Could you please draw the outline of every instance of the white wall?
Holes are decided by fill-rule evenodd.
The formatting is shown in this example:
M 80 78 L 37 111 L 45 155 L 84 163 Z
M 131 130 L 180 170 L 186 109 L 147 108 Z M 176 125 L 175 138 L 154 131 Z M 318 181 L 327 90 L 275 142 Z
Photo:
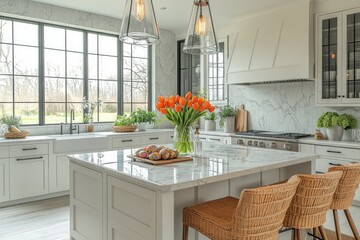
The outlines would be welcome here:
M 60 7 L 36 2 L 28 0 L 0 0 L 0 16 L 7 16 L 62 25 L 103 32 L 114 34 L 118 34 L 120 29 L 121 19 L 94 14 L 67 8 Z M 154 100 L 159 95 L 172 95 L 177 93 L 176 72 L 176 45 L 175 34 L 171 31 L 160 29 L 161 38 L 160 42 L 155 48 L 155 55 L 153 61 L 153 78 L 154 84 L 153 89 L 156 91 L 153 95 Z M 55 132 L 54 127 L 42 127 L 42 129 L 31 128 L 33 134 L 41 133 L 42 134 L 59 132 L 60 126 Z M 101 128 L 102 131 L 110 128 L 108 124 Z

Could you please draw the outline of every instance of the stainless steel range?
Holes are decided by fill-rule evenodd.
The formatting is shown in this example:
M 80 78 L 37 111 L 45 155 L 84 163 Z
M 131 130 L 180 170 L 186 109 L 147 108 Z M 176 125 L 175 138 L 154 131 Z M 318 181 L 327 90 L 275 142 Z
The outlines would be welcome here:
M 310 134 L 291 133 L 275 132 L 267 131 L 251 130 L 247 132 L 236 132 L 237 137 L 234 139 L 236 144 L 247 146 L 276 149 L 290 151 L 298 151 L 299 147 L 298 140 L 299 138 L 311 136 Z

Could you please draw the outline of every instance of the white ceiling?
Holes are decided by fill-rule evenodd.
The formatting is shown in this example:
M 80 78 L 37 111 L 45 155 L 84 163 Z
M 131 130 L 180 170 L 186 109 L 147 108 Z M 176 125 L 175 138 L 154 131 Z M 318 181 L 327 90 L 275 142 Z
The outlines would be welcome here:
M 290 2 L 297 1 L 295 0 L 211 0 L 210 3 L 215 25 L 219 28 L 230 24 L 237 18 L 254 11 L 273 7 Z M 158 23 L 160 27 L 171 30 L 177 33 L 185 32 L 187 27 L 192 7 L 193 0 L 153 0 L 155 10 Z M 126 0 L 32 0 L 34 1 L 70 8 L 84 11 L 118 18 L 122 18 L 124 6 Z M 161 10 L 162 7 L 167 7 L 167 10 Z

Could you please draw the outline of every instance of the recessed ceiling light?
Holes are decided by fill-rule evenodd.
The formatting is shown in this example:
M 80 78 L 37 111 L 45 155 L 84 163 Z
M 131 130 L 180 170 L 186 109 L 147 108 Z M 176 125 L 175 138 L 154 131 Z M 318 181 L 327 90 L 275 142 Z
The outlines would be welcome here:
M 169 9 L 166 7 L 161 7 L 160 10 L 164 10 L 164 11 Z

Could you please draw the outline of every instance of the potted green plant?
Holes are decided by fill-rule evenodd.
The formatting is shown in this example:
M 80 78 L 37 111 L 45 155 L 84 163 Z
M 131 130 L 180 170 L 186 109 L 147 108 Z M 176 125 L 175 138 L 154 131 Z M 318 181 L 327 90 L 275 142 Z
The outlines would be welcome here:
M 141 109 L 137 109 L 137 110 L 131 113 L 131 117 L 132 117 L 135 124 L 136 124 L 139 131 L 143 131 L 147 129 L 147 127 L 148 129 L 150 124 L 154 124 L 157 116 L 155 112 L 143 110 Z
M 220 119 L 220 126 L 224 128 L 224 132 L 227 133 L 233 133 L 235 130 L 235 120 L 236 112 L 237 112 L 235 108 L 230 106 L 231 105 L 227 105 L 225 106 L 220 108 L 220 110 L 218 114 Z
M 326 133 L 329 139 L 330 140 L 339 141 L 343 138 L 344 130 L 346 130 L 353 129 L 357 127 L 357 121 L 353 116 L 346 114 L 339 115 L 338 113 L 334 112 L 328 112 L 319 117 L 317 121 L 317 127 L 320 128 L 324 128 L 326 129 Z
M 205 115 L 204 120 L 205 118 L 205 131 L 215 131 L 216 129 L 216 120 L 218 117 L 216 113 L 214 112 L 209 112 Z
M 119 115 L 115 121 L 112 128 L 113 128 L 114 131 L 119 132 L 132 132 L 136 130 L 137 128 L 137 127 L 134 122 L 134 119 L 129 115 L 123 114 L 125 115 Z
M 339 116 L 338 122 L 340 126 L 344 129 L 344 132 L 342 140 L 348 141 L 352 140 L 352 129 L 356 129 L 358 125 L 358 121 L 351 115 L 347 114 L 343 114 Z

